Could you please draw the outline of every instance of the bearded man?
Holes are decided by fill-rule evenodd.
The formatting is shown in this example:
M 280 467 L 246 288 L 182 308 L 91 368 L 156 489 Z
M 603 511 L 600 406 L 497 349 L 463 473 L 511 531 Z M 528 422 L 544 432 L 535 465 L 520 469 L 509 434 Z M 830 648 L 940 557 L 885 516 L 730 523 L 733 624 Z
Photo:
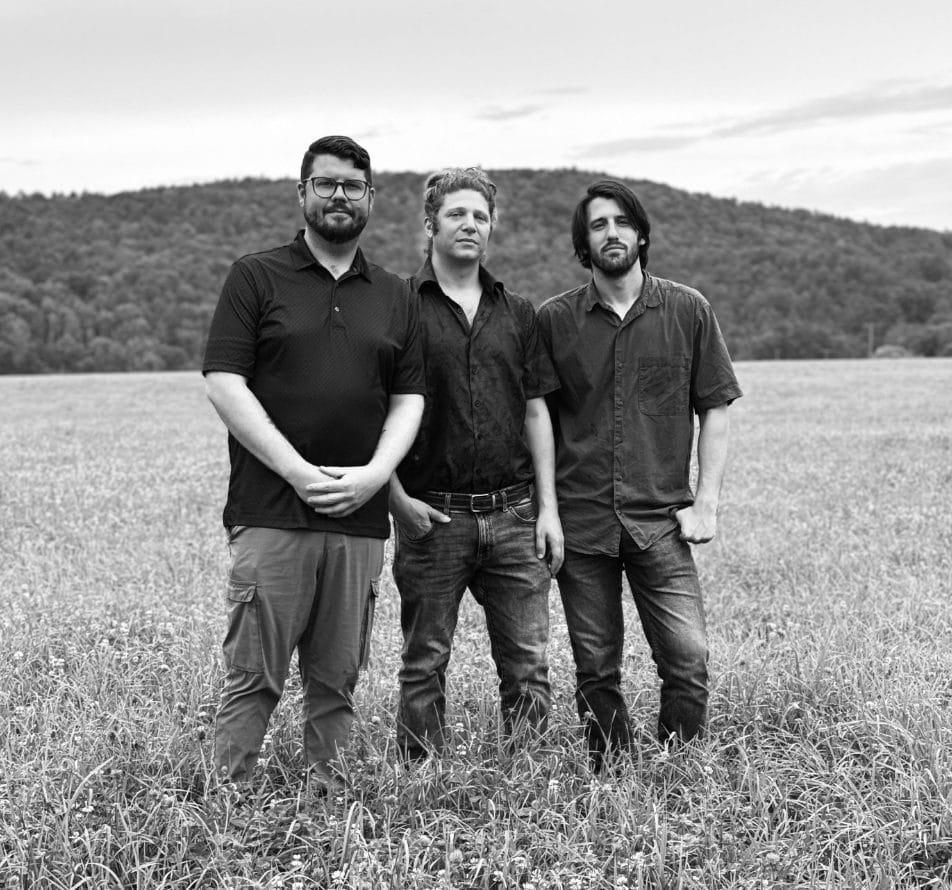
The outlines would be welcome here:
M 223 517 L 232 557 L 226 595 L 231 609 L 224 647 L 227 676 L 216 725 L 215 762 L 220 778 L 240 783 L 250 781 L 272 712 L 283 691 L 292 654 L 297 649 L 304 694 L 304 744 L 309 782 L 324 792 L 340 783 L 333 762 L 346 743 L 353 717 L 352 697 L 360 666 L 367 658 L 376 586 L 389 533 L 388 480 L 414 440 L 422 413 L 425 387 L 418 312 L 405 281 L 366 260 L 357 243 L 374 203 L 369 153 L 347 136 L 328 136 L 311 143 L 303 159 L 297 194 L 306 225 L 291 244 L 242 257 L 231 267 L 213 318 L 203 365 L 208 396 L 229 431 L 230 483 Z
M 548 300 L 539 310 L 539 328 L 561 385 L 548 397 L 556 441 L 556 484 L 566 552 L 558 580 L 576 665 L 576 698 L 594 768 L 601 768 L 607 751 L 629 749 L 632 741 L 628 712 L 620 689 L 623 646 L 622 573 L 626 576 L 662 683 L 658 732 L 662 741 L 684 742 L 696 737 L 706 728 L 708 699 L 707 640 L 700 586 L 690 546 L 710 541 L 715 535 L 718 500 L 728 449 L 728 405 L 742 394 L 710 303 L 697 290 L 646 273 L 651 226 L 641 201 L 623 183 L 605 179 L 591 185 L 575 210 L 572 229 L 574 251 L 582 265 L 593 273 L 589 283 Z M 697 487 L 691 491 L 690 473 L 695 413 L 699 419 Z

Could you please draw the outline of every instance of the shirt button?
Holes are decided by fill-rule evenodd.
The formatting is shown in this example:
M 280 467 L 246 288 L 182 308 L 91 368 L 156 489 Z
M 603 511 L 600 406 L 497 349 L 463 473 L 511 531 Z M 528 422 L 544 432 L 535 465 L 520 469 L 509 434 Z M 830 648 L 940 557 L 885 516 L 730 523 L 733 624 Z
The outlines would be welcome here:
M 481 406 L 481 401 L 479 400 L 475 400 L 474 402 L 474 406 L 478 408 L 479 407 Z
M 340 307 L 339 306 L 335 306 L 334 309 L 335 312 L 339 312 L 340 311 Z

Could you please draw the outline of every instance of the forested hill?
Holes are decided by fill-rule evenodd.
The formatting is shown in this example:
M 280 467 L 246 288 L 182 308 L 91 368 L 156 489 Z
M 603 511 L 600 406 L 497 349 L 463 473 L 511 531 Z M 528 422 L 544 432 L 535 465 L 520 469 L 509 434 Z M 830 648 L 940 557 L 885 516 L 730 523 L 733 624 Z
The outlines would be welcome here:
M 293 182 L 248 179 L 195 186 L 143 190 L 115 195 L 0 196 L 0 373 L 179 369 L 199 366 L 211 313 L 230 263 L 240 255 L 288 241 L 302 224 Z M 952 355 L 952 234 L 909 228 L 884 228 L 801 211 L 790 211 L 692 194 L 650 182 L 630 181 L 648 209 L 653 224 L 649 271 L 699 288 L 713 304 L 733 355 L 739 359 L 865 356 L 871 329 L 875 347 L 894 345 L 922 355 Z M 602 175 L 576 170 L 493 172 L 499 188 L 499 219 L 488 266 L 511 287 L 537 302 L 587 279 L 570 250 L 570 214 L 586 185 Z M 376 206 L 362 243 L 372 260 L 403 274 L 413 273 L 422 258 L 421 173 L 378 173 Z

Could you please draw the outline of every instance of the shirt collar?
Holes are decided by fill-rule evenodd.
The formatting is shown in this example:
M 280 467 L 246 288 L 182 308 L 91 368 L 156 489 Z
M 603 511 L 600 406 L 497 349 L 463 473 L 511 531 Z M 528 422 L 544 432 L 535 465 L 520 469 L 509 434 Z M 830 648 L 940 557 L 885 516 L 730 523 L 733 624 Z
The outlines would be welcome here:
M 663 301 L 663 292 L 657 280 L 644 270 L 642 290 L 634 304 L 643 302 L 645 308 L 653 308 L 661 305 Z M 596 305 L 605 306 L 592 278 L 588 283 L 584 301 L 584 307 L 586 311 L 592 311 Z
M 314 256 L 304 239 L 304 230 L 300 229 L 290 245 L 290 249 L 292 260 L 295 270 L 299 271 L 310 266 L 322 266 Z M 349 271 L 359 274 L 368 281 L 372 281 L 369 264 L 359 246 Z
M 432 288 L 434 286 L 442 292 L 433 269 L 431 258 L 427 258 L 414 277 L 416 282 L 416 288 L 418 293 L 422 292 L 423 287 Z M 479 280 L 483 293 L 487 293 L 494 297 L 501 296 L 505 290 L 503 282 L 495 278 L 481 263 L 479 269 Z

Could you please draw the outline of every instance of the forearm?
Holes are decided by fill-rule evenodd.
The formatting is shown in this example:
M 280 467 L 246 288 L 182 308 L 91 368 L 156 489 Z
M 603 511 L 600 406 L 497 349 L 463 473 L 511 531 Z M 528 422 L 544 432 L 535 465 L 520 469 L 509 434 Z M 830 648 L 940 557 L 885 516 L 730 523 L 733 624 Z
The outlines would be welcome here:
M 557 503 L 555 485 L 555 453 L 554 440 L 550 418 L 544 398 L 538 398 L 527 401 L 525 425 L 525 434 L 533 465 L 539 509 L 557 509 Z
M 240 375 L 222 372 L 209 372 L 205 379 L 206 393 L 219 416 L 231 434 L 253 455 L 275 473 L 290 482 L 297 476 L 307 473 L 309 465 L 274 424 L 258 399 L 247 386 L 247 380 Z
M 700 429 L 698 441 L 698 478 L 695 505 L 716 512 L 728 456 L 729 428 L 730 424 L 727 404 L 707 411 L 700 416 Z
M 416 394 L 397 394 L 390 397 L 389 409 L 375 450 L 369 466 L 383 474 L 385 479 L 392 477 L 398 465 L 410 449 L 418 431 L 423 412 L 424 396 Z

